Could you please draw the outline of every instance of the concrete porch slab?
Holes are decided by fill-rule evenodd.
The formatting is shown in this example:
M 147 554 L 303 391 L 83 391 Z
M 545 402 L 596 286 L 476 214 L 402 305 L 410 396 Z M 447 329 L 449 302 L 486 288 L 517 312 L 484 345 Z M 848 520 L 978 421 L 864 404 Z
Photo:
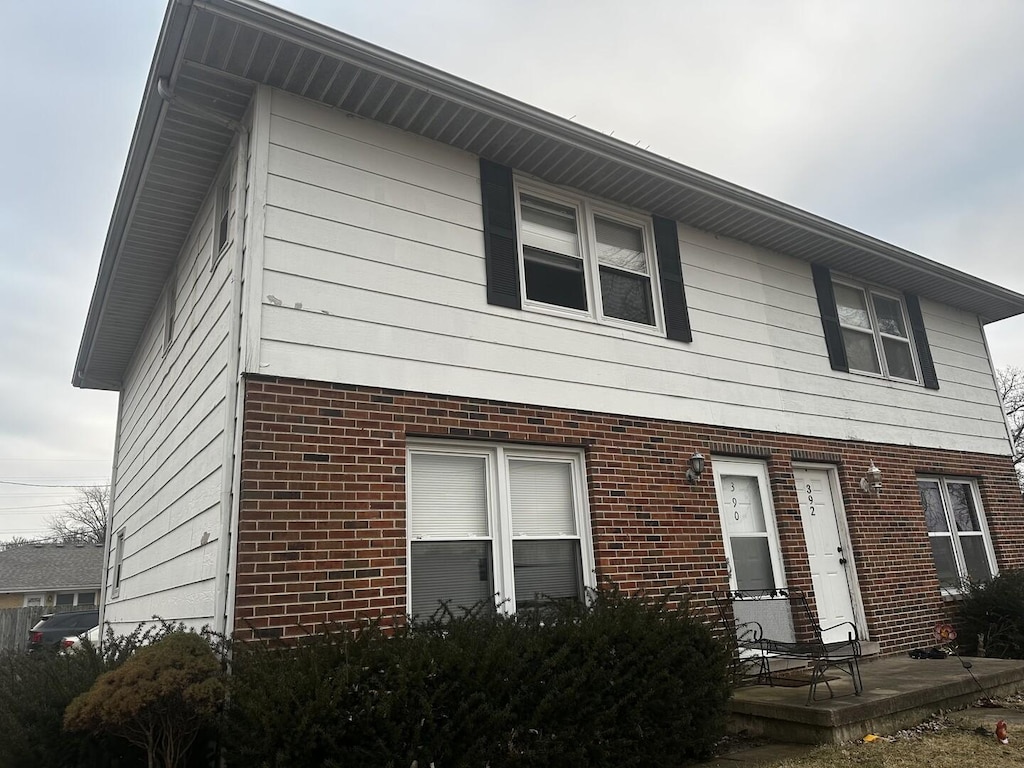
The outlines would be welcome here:
M 1005 696 L 1024 688 L 1024 661 L 992 659 L 965 659 L 973 667 L 968 671 L 957 658 L 915 660 L 905 656 L 892 656 L 863 661 L 860 668 L 865 690 L 860 696 L 854 696 L 852 682 L 845 675 L 831 682 L 836 697 L 806 705 L 807 687 L 786 688 L 757 685 L 737 689 L 730 704 L 732 721 L 735 728 L 780 742 L 815 744 L 839 743 L 861 738 L 868 733 L 887 734 L 922 722 L 936 711 L 962 708 L 984 696 Z M 819 685 L 818 696 L 827 695 L 827 691 Z

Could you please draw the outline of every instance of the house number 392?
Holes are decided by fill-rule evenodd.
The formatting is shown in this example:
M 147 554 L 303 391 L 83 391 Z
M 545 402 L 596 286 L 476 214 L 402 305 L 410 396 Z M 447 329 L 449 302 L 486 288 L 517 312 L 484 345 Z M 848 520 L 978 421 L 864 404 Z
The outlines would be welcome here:
M 809 507 L 810 515 L 815 517 L 815 510 L 814 501 L 812 493 L 812 488 L 810 484 L 806 484 L 805 487 L 807 494 L 807 500 Z

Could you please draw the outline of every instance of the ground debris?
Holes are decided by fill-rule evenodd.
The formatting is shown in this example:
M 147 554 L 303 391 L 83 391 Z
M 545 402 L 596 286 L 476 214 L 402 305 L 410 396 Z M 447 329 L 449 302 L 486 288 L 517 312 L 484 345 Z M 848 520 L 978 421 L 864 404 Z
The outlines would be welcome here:
M 917 725 L 897 731 L 893 734 L 878 737 L 873 740 L 892 742 L 912 740 L 918 740 L 927 735 L 937 733 L 951 728 L 955 725 L 944 715 L 940 713 Z

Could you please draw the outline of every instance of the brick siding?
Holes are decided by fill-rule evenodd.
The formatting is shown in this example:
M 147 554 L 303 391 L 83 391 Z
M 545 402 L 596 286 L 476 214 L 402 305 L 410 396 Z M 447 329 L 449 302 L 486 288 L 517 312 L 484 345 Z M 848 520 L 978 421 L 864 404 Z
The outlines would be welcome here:
M 364 616 L 402 616 L 406 607 L 405 454 L 407 436 L 584 447 L 596 569 L 628 590 L 684 587 L 700 600 L 728 584 L 727 564 L 710 465 L 696 486 L 685 479 L 690 454 L 748 456 L 766 461 L 788 584 L 811 590 L 792 462 L 815 461 L 837 466 L 869 634 L 888 652 L 931 643 L 934 623 L 952 613 L 940 594 L 916 483 L 917 473 L 968 476 L 977 480 L 1000 568 L 1024 567 L 1024 509 L 1009 457 L 806 437 L 467 398 L 268 377 L 246 377 L 235 617 L 236 635 L 297 636 L 328 622 L 346 622 Z M 883 490 L 878 498 L 863 494 L 857 485 L 872 459 L 883 471 Z

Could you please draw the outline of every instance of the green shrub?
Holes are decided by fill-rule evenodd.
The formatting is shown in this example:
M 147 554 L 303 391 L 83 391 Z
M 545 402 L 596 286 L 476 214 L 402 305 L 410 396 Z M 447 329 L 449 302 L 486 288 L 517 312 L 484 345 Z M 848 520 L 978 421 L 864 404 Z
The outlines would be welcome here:
M 459 766 L 675 766 L 709 754 L 722 732 L 729 689 L 727 678 L 728 652 L 688 609 L 687 604 L 627 597 L 609 588 L 598 593 L 590 606 L 560 605 L 507 618 L 484 610 L 468 616 L 440 616 L 425 624 L 386 631 L 373 623 L 353 631 L 335 629 L 289 649 L 257 643 L 235 646 L 224 755 L 230 764 L 273 767 L 308 766 L 358 767 Z
M 963 592 L 963 598 L 959 605 L 957 626 L 958 634 L 958 643 L 966 653 L 977 653 L 979 637 L 987 657 L 1024 659 L 1024 570 L 1007 570 L 986 582 L 965 584 Z
M 127 635 L 117 636 L 108 628 L 101 652 L 86 642 L 80 650 L 70 654 L 9 652 L 0 655 L 0 768 L 71 768 L 101 768 L 145 764 L 145 755 L 129 744 L 111 738 L 85 733 L 69 733 L 62 730 L 64 711 L 71 701 L 90 688 L 101 674 L 120 665 L 139 648 L 181 628 L 166 623 L 157 626 L 139 627 Z
M 200 730 L 211 724 L 220 707 L 224 692 L 221 665 L 207 638 L 190 632 L 174 632 L 143 648 L 117 668 L 102 674 L 88 691 L 75 698 L 65 711 L 64 725 L 67 730 L 109 734 L 120 737 L 145 750 L 151 767 L 158 764 L 169 768 L 176 768 L 187 753 Z

